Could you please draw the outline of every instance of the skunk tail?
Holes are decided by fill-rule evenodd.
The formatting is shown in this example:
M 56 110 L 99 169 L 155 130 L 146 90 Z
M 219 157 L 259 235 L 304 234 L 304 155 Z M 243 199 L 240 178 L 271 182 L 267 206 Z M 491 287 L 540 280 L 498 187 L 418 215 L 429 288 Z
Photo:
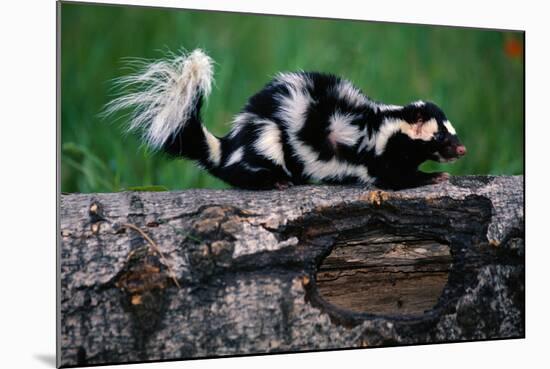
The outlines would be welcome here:
M 128 108 L 132 110 L 128 131 L 140 131 L 144 142 L 154 150 L 162 150 L 172 155 L 199 161 L 201 165 L 209 169 L 219 165 L 221 158 L 221 141 L 203 126 L 200 116 L 200 111 L 203 101 L 210 94 L 213 76 L 213 60 L 198 48 L 191 53 L 178 55 L 171 54 L 169 58 L 148 63 L 139 61 L 134 63 L 140 67 L 137 73 L 117 79 L 115 84 L 126 92 L 106 105 L 104 113 L 108 115 Z

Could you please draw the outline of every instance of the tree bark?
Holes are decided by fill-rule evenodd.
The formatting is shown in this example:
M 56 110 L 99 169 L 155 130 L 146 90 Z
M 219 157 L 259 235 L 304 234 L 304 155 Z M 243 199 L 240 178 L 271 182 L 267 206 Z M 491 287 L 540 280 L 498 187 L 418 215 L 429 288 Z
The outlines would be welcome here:
M 524 337 L 524 207 L 523 176 L 453 176 L 448 183 L 395 192 L 359 187 L 329 186 L 301 186 L 282 191 L 192 190 L 177 192 L 131 192 L 61 195 L 59 263 L 59 365 L 66 366 L 208 357 L 277 352 L 302 351 Z

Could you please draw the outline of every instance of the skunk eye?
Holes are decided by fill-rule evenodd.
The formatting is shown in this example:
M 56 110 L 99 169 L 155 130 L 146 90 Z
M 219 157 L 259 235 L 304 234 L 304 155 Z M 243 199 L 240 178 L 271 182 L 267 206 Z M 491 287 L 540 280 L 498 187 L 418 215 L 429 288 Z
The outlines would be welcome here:
M 444 132 L 438 131 L 440 132 L 438 132 L 434 135 L 434 139 L 438 141 L 442 141 L 445 137 L 445 136 Z

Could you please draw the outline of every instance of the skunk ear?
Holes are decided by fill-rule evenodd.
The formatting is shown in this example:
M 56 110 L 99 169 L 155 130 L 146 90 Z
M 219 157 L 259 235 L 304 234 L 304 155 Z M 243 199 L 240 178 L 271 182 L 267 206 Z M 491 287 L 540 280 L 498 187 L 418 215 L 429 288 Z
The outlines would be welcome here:
M 420 108 L 417 108 L 414 115 L 415 119 L 414 120 L 415 124 L 422 123 L 426 120 L 425 116 Z
M 412 125 L 412 124 L 424 122 L 429 119 L 426 113 L 424 106 L 418 102 L 407 105 L 403 111 L 403 118 Z

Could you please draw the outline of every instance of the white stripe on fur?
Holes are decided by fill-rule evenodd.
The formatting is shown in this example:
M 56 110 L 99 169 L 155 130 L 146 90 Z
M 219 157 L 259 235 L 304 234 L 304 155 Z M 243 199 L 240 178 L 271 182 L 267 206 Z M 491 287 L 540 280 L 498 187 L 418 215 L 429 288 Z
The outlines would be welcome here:
M 280 129 L 275 122 L 265 119 L 254 121 L 254 124 L 261 127 L 259 130 L 259 136 L 257 140 L 254 144 L 254 146 L 258 153 L 282 167 L 285 172 L 290 175 L 290 173 L 286 167 Z
M 278 73 L 275 77 L 275 81 L 276 81 L 285 85 L 296 91 L 305 88 L 311 81 L 304 74 L 288 72 Z
M 243 156 L 243 149 L 244 148 L 240 147 L 231 154 L 228 159 L 224 166 L 227 167 L 231 165 L 241 161 Z
M 228 137 L 231 139 L 235 137 L 242 129 L 245 126 L 258 117 L 256 114 L 247 112 L 243 112 L 236 115 L 233 119 L 231 126 L 231 130 Z
M 443 122 L 444 126 L 447 128 L 448 132 L 452 135 L 456 135 L 456 131 L 454 127 L 453 128 L 452 124 L 447 120 Z
M 353 106 L 358 107 L 368 105 L 371 103 L 366 96 L 350 82 L 346 80 L 343 80 L 335 86 L 337 97 L 348 102 Z
M 377 111 L 381 112 L 388 111 L 392 111 L 399 110 L 403 109 L 403 106 L 398 105 L 384 104 L 380 103 L 376 103 L 375 106 L 377 110 Z
M 384 151 L 388 141 L 391 136 L 400 131 L 403 124 L 407 124 L 405 121 L 393 119 L 386 119 L 380 127 L 378 131 L 374 136 L 374 142 L 369 142 L 371 145 L 374 144 L 375 154 L 380 156 Z
M 277 80 L 281 81 L 288 87 L 289 93 L 288 95 L 278 95 L 277 97 L 280 103 L 280 107 L 277 114 L 282 120 L 285 125 L 290 131 L 295 133 L 299 131 L 303 126 L 308 107 L 313 101 L 313 100 L 308 92 L 307 93 L 306 86 L 312 82 L 303 75 L 292 73 L 286 73 L 277 75 Z
M 221 145 L 220 140 L 207 130 L 206 127 L 202 126 L 202 129 L 205 136 L 209 151 L 209 159 L 211 163 L 217 166 L 220 164 L 221 158 Z
M 353 120 L 354 116 L 349 114 L 343 114 L 336 112 L 329 118 L 330 124 L 330 130 L 329 139 L 335 143 L 338 143 L 346 145 L 351 146 L 355 145 L 357 141 L 360 137 L 361 133 L 357 126 L 352 125 L 351 123 Z
M 412 139 L 418 139 L 426 141 L 431 140 L 438 129 L 437 121 L 433 119 L 423 123 L 411 124 L 403 120 L 386 118 L 380 126 L 378 131 L 371 137 L 367 137 L 366 130 L 365 131 L 363 140 L 358 149 L 358 153 L 365 149 L 370 150 L 374 148 L 375 154 L 379 156 L 384 152 L 389 139 L 398 132 L 405 134 Z
M 432 139 L 434 135 L 438 130 L 438 125 L 436 120 L 433 118 L 425 122 L 410 124 L 404 121 L 402 121 L 399 123 L 401 131 L 412 139 L 418 139 L 428 141 Z
M 304 173 L 314 180 L 335 179 L 341 179 L 347 176 L 355 176 L 364 183 L 369 183 L 373 180 L 369 175 L 366 167 L 358 165 L 351 164 L 347 162 L 339 160 L 335 157 L 328 161 L 319 160 L 319 154 L 306 144 L 296 140 L 291 144 L 304 165 Z

